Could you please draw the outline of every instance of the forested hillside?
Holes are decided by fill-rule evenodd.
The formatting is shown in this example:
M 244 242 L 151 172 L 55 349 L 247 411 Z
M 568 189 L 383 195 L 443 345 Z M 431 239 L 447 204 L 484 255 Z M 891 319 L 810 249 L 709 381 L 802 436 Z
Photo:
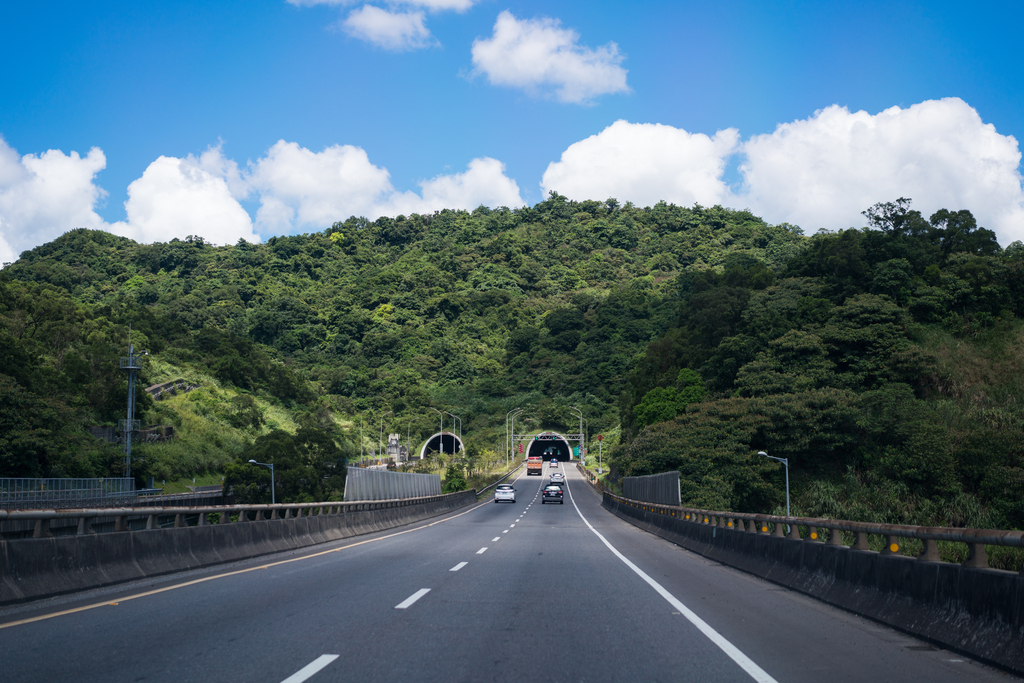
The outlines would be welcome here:
M 1024 409 L 1019 400 L 1024 359 L 1024 250 L 1018 242 L 1004 251 L 967 211 L 941 211 L 925 219 L 904 199 L 867 210 L 867 228 L 803 237 L 798 227 L 769 225 L 746 211 L 661 204 L 643 209 L 612 200 L 573 202 L 556 194 L 534 207 L 346 220 L 320 233 L 273 238 L 262 244 L 211 245 L 199 237 L 147 245 L 100 232 L 79 229 L 28 253 L 0 273 L 0 474 L 7 476 L 98 476 L 119 473 L 121 452 L 88 436 L 87 425 L 111 425 L 123 415 L 127 381 L 116 360 L 126 352 L 129 324 L 136 348 L 147 349 L 143 384 L 182 378 L 201 388 L 156 403 L 139 392 L 143 424 L 174 426 L 174 443 L 139 444 L 134 476 L 173 478 L 221 474 L 258 498 L 263 473 L 232 463 L 275 456 L 290 500 L 337 494 L 339 465 L 363 448 L 376 447 L 381 432 L 397 432 L 417 443 L 437 429 L 437 409 L 459 415 L 471 458 L 499 457 L 506 411 L 523 406 L 525 429 L 571 429 L 576 423 L 569 406 L 582 408 L 591 434 L 603 433 L 614 476 L 680 469 L 687 504 L 742 510 L 780 509 L 784 502 L 783 471 L 756 451 L 790 458 L 797 512 L 889 521 L 1016 526 L 1024 525 Z
M 25 476 L 105 474 L 117 468 L 117 450 L 100 448 L 82 431 L 86 424 L 113 424 L 124 412 L 126 376 L 117 369 L 117 356 L 126 354 L 129 323 L 137 349 L 149 349 L 143 384 L 183 378 L 203 388 L 165 401 L 140 404 L 144 424 L 176 425 L 176 443 L 144 445 L 133 474 L 172 478 L 204 470 L 220 470 L 252 448 L 262 453 L 272 440 L 299 439 L 297 461 L 326 462 L 313 445 L 333 440 L 339 449 L 326 460 L 357 452 L 361 415 L 366 447 L 376 446 L 380 429 L 423 438 L 437 429 L 435 408 L 459 415 L 472 455 L 499 449 L 506 411 L 522 405 L 527 427 L 565 429 L 574 422 L 568 404 L 583 409 L 592 432 L 614 430 L 619 422 L 617 404 L 633 359 L 675 323 L 678 303 L 677 274 L 719 267 L 728 258 L 754 259 L 778 270 L 798 251 L 802 238 L 793 226 L 770 226 L 747 212 L 661 204 L 644 209 L 609 201 L 572 202 L 554 195 L 533 207 L 383 218 L 373 222 L 352 218 L 321 233 L 273 238 L 260 245 L 213 246 L 199 237 L 150 246 L 96 231 L 77 230 L 26 254 L 2 272 L 3 366 L 12 399 L 2 410 L 12 436 L 0 447 L 4 474 Z
M 1024 249 L 1019 242 L 1002 251 L 991 232 L 977 226 L 969 211 L 939 211 L 926 220 L 903 199 L 866 210 L 869 229 L 817 234 L 775 274 L 754 263 L 726 261 L 723 272 L 690 270 L 677 277 L 679 318 L 633 368 L 621 406 L 626 439 L 613 456 L 624 475 L 681 469 L 687 503 L 719 509 L 755 510 L 782 506 L 783 473 L 780 465 L 752 454 L 759 450 L 790 459 L 798 513 L 889 522 L 1020 527 L 1024 522 L 1024 379 Z

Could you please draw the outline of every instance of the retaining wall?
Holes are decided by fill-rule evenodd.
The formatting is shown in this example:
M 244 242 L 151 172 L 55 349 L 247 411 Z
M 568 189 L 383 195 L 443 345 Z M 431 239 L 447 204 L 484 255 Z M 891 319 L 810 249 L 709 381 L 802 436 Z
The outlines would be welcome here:
M 0 542 L 0 604 L 9 604 L 225 563 L 283 551 L 299 549 L 349 537 L 383 530 L 426 519 L 476 502 L 475 491 L 470 490 L 444 496 L 422 504 L 321 515 L 200 526 L 9 540 Z
M 689 550 L 937 644 L 1012 671 L 1024 676 L 1024 575 L 992 569 L 974 569 L 951 563 L 922 561 L 899 555 L 887 555 L 820 543 L 701 524 L 672 516 L 647 505 L 632 505 L 605 493 L 603 505 L 622 519 Z

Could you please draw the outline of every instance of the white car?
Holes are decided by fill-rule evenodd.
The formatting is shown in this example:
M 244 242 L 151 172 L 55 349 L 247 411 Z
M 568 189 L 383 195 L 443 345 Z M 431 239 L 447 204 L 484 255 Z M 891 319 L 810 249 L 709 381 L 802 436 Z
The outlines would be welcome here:
M 550 474 L 550 484 L 564 484 L 565 478 L 563 474 L 558 472 Z
M 503 501 L 507 501 L 512 503 L 516 503 L 516 489 L 511 485 L 504 484 L 506 485 L 500 485 L 496 487 L 494 495 L 494 502 L 497 503 Z

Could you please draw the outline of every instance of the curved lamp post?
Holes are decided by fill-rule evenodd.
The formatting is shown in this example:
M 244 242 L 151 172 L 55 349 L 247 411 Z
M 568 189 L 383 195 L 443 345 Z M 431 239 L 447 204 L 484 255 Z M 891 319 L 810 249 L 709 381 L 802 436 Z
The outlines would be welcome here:
M 790 517 L 790 502 L 788 462 L 788 458 L 780 458 L 768 455 L 766 451 L 759 451 L 758 455 L 781 462 L 785 466 L 786 486 L 786 516 Z
M 260 463 L 253 459 L 249 459 L 248 463 L 269 468 L 271 475 L 272 504 L 276 504 L 276 500 L 274 480 L 274 465 L 271 463 Z
M 439 448 L 439 452 L 443 454 L 443 413 L 434 407 L 429 408 L 434 411 L 439 413 L 440 418 L 441 422 L 440 421 L 439 441 L 440 439 Z
M 446 411 L 449 416 L 453 417 L 453 420 L 458 420 L 459 424 L 458 430 L 459 432 L 459 450 L 464 450 L 462 439 L 462 422 L 461 418 L 451 413 Z M 453 424 L 453 431 L 454 429 L 454 422 Z M 455 450 L 453 447 L 453 453 Z
M 383 418 L 389 414 L 395 414 L 390 410 L 382 414 L 380 421 L 380 425 L 379 440 L 378 447 L 383 450 L 384 450 L 382 437 L 383 433 Z M 378 452 L 377 458 L 380 459 L 380 452 Z

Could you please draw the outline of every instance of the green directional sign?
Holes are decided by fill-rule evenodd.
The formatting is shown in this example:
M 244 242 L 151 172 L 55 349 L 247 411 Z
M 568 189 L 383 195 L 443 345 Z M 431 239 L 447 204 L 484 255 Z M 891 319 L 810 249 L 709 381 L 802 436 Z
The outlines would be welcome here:
M 573 449 L 573 453 L 575 457 L 578 457 L 579 455 L 579 446 L 574 446 Z

